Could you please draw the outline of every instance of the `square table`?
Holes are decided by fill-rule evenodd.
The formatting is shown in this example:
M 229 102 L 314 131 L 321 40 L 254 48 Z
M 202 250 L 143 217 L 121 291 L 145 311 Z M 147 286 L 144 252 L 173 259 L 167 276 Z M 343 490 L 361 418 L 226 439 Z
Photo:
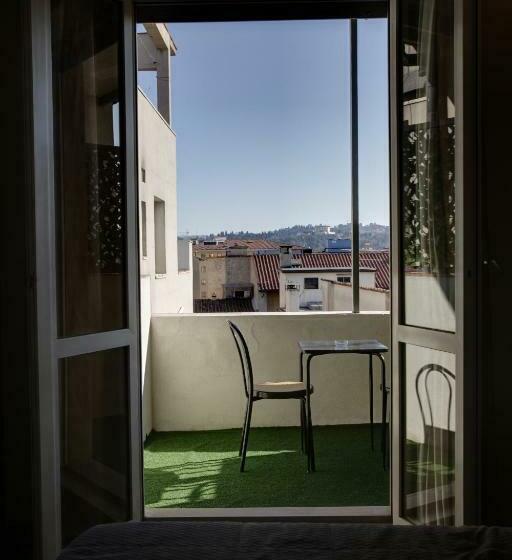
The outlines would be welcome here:
M 371 440 L 372 450 L 374 446 L 373 419 L 373 356 L 377 356 L 381 363 L 381 386 L 383 394 L 382 403 L 382 432 L 381 445 L 384 468 L 386 468 L 386 451 L 387 447 L 386 440 L 387 398 L 386 373 L 385 362 L 382 354 L 388 352 L 388 347 L 377 340 L 325 340 L 299 341 L 300 353 L 300 369 L 301 381 L 304 381 L 304 357 L 306 357 L 306 393 L 307 437 L 306 447 L 308 459 L 308 472 L 315 471 L 315 462 L 311 416 L 310 393 L 311 361 L 314 357 L 331 354 L 364 354 L 369 356 L 369 384 L 370 406 Z

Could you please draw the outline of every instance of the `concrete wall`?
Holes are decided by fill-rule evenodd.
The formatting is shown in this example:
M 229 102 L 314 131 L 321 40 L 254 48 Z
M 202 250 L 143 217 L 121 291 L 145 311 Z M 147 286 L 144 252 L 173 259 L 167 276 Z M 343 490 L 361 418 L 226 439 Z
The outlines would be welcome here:
M 226 259 L 226 284 L 251 284 L 251 265 L 252 257 L 248 255 L 239 255 L 237 256 L 231 256 Z
M 191 270 L 192 266 L 192 242 L 186 239 L 177 239 L 178 261 L 178 271 L 187 271 Z
M 142 243 L 140 251 L 141 340 L 142 370 L 143 428 L 143 438 L 152 430 L 152 400 L 153 396 L 151 362 L 151 316 L 155 313 L 176 313 L 193 311 L 193 270 L 179 270 L 178 263 L 177 221 L 176 202 L 176 138 L 170 127 L 143 93 L 139 89 L 138 98 L 139 200 L 146 202 L 146 232 L 147 256 L 142 256 Z M 165 202 L 165 274 L 156 274 L 155 263 L 155 200 Z M 142 239 L 142 212 L 139 212 L 140 220 L 140 234 Z M 191 247 L 182 247 L 182 251 L 188 250 L 191 255 Z M 142 176 L 142 169 L 145 169 L 145 182 Z
M 194 283 L 194 299 L 220 299 L 224 297 L 224 285 L 226 281 L 226 256 L 218 256 L 199 259 L 198 257 L 194 257 L 194 271 L 197 275 L 197 279 Z
M 323 297 L 325 302 L 324 311 L 352 311 L 352 286 L 328 282 L 322 282 Z M 360 289 L 360 311 L 390 311 L 390 292 L 379 291 L 367 289 Z
M 139 89 L 138 96 L 139 174 L 139 199 L 146 202 L 146 230 L 148 257 L 143 258 L 141 253 L 141 275 L 151 277 L 151 305 L 153 313 L 193 312 L 192 287 L 192 271 L 179 272 L 178 267 L 176 174 L 176 137 L 170 127 L 143 93 Z M 165 237 L 166 273 L 162 275 L 155 275 L 155 243 L 154 206 L 155 198 L 165 202 Z M 142 168 L 145 169 L 145 182 L 142 181 Z
M 233 340 L 226 323 L 228 316 L 217 314 L 202 315 L 156 315 L 152 319 L 153 428 L 158 431 L 239 428 L 242 423 L 245 401 L 239 359 Z M 390 345 L 390 326 L 389 315 L 384 313 L 366 314 L 313 313 L 295 314 L 230 314 L 229 319 L 235 321 L 245 335 L 252 355 L 255 381 L 299 379 L 299 359 L 298 340 L 318 339 L 375 338 Z M 368 423 L 368 358 L 364 356 L 338 356 L 316 357 L 312 363 L 312 381 L 315 391 L 312 401 L 314 424 Z M 256 403 L 254 412 L 253 426 L 276 426 L 299 425 L 298 403 L 289 401 Z M 376 410 L 380 410 L 379 382 L 376 382 Z M 377 380 L 379 369 L 376 364 Z

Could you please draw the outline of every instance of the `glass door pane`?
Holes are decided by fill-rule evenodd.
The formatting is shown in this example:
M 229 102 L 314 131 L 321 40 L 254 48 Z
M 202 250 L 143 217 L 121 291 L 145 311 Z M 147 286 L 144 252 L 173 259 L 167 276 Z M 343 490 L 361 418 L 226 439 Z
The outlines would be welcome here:
M 404 297 L 404 324 L 455 332 L 455 114 L 454 91 L 454 1 L 439 2 L 424 0 L 404 0 L 401 4 L 402 32 L 401 55 L 403 63 L 403 73 L 401 99 L 402 110 L 401 137 L 401 207 L 402 249 L 401 253 Z
M 455 306 L 457 291 L 462 289 L 460 277 L 456 280 L 456 228 L 463 218 L 456 212 L 456 151 L 461 149 L 456 136 L 456 115 L 455 34 L 455 0 L 397 0 L 391 3 L 395 34 L 391 36 L 392 51 L 391 64 L 396 77 L 396 98 L 390 101 L 395 112 L 392 124 L 396 140 L 391 148 L 394 164 L 392 192 L 393 220 L 392 227 L 393 247 L 397 256 L 393 263 L 393 278 L 397 289 L 392 318 L 395 336 L 393 351 L 393 440 L 395 445 L 393 471 L 393 517 L 415 524 L 450 525 L 455 523 L 460 459 L 456 469 L 455 444 L 461 436 L 455 425 L 456 413 L 461 402 L 457 395 L 456 369 L 462 361 L 456 354 L 458 339 L 463 334 L 456 331 L 457 316 Z M 458 212 L 461 207 L 457 199 Z
M 129 446 L 127 348 L 119 348 L 62 359 L 60 365 L 60 403 L 62 540 L 63 545 L 94 524 L 130 520 L 129 475 L 130 471 Z
M 402 510 L 405 517 L 415 523 L 442 525 L 454 523 L 455 438 L 455 355 L 413 345 L 404 345 L 405 393 L 404 438 L 402 442 L 404 457 L 402 477 L 404 488 Z
M 59 335 L 64 337 L 118 329 L 126 327 L 126 249 L 125 245 L 126 205 L 124 167 L 124 143 L 119 116 L 123 108 L 121 60 L 122 15 L 118 1 L 96 0 L 91 2 L 54 0 L 52 4 L 52 39 L 55 127 L 56 210 L 59 322 Z
M 134 71 L 131 58 L 134 36 L 126 33 L 124 24 L 133 18 L 132 3 L 115 0 L 43 0 L 51 18 L 52 88 L 47 97 L 53 100 L 53 155 L 55 178 L 48 188 L 50 210 L 47 246 L 56 248 L 47 255 L 48 268 L 44 270 L 52 290 L 49 327 L 52 360 L 48 370 L 52 388 L 52 409 L 60 412 L 51 418 L 52 432 L 51 450 L 53 493 L 60 503 L 55 510 L 54 530 L 47 537 L 54 552 L 94 524 L 141 518 L 140 459 L 140 370 L 137 274 L 137 221 L 134 117 Z

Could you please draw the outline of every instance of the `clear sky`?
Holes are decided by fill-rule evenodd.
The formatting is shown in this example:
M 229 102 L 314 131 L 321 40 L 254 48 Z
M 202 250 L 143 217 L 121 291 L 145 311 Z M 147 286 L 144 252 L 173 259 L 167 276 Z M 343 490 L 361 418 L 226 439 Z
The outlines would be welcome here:
M 244 230 L 256 232 L 299 224 L 334 224 L 350 222 L 349 23 L 342 20 L 304 21 L 168 24 L 179 52 L 172 59 L 172 126 L 177 135 L 178 227 L 180 233 L 200 234 Z M 360 198 L 360 222 L 389 224 L 388 117 L 387 86 L 387 25 L 385 20 L 360 20 L 359 27 Z M 140 73 L 141 86 L 154 98 L 154 83 L 148 73 Z

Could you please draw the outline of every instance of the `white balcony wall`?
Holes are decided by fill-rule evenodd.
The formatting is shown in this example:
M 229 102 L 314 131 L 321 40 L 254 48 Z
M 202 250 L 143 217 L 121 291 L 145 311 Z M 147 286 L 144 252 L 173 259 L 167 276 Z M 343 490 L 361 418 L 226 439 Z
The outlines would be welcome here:
M 240 428 L 244 414 L 245 400 L 239 359 L 234 342 L 226 321 L 230 319 L 238 325 L 246 337 L 252 356 L 255 381 L 299 379 L 299 340 L 328 339 L 376 339 L 390 345 L 390 319 L 387 313 L 350 314 L 309 312 L 296 314 L 158 315 L 152 317 L 151 335 L 152 384 L 153 388 L 152 409 L 153 428 L 158 431 L 177 431 Z M 368 378 L 368 357 L 353 355 L 333 355 L 313 358 L 312 364 L 312 381 L 314 388 L 312 399 L 313 422 L 318 425 L 365 423 L 369 421 Z M 264 401 L 255 403 L 252 426 L 287 426 L 299 424 L 299 410 L 297 401 Z M 378 419 L 380 408 L 380 368 L 375 359 L 375 411 Z M 391 372 L 388 366 L 388 380 Z
M 324 311 L 350 311 L 352 308 L 352 286 L 325 281 L 320 284 L 322 284 L 324 307 Z M 390 298 L 390 291 L 371 289 L 361 287 L 359 294 L 360 298 L 360 311 L 389 311 L 391 303 Z

